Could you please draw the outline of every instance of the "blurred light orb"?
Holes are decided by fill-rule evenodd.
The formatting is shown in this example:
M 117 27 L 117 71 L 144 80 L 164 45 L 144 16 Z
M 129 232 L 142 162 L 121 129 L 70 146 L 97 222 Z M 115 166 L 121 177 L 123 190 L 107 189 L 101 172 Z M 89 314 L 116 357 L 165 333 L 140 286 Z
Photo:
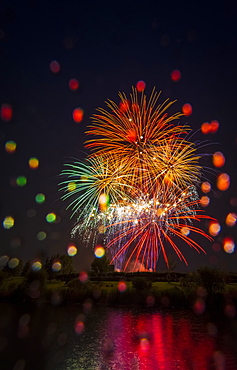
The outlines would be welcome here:
M 51 61 L 50 65 L 50 69 L 52 73 L 57 74 L 60 70 L 60 65 L 56 60 L 52 60 L 54 61 Z
M 98 258 L 102 258 L 105 254 L 105 249 L 101 246 L 96 246 L 94 252 L 95 256 Z
M 12 119 L 12 106 L 9 104 L 2 104 L 1 107 L 1 117 L 3 121 L 8 122 Z
M 222 191 L 224 191 L 228 189 L 230 185 L 230 178 L 228 174 L 224 173 L 220 174 L 217 178 L 217 188 Z
M 69 82 L 69 87 L 72 91 L 76 91 L 79 87 L 79 83 L 77 79 L 70 79 Z
M 226 225 L 230 227 L 233 227 L 236 223 L 237 218 L 237 214 L 235 213 L 229 213 L 226 218 Z
M 29 166 L 31 169 L 35 169 L 39 167 L 39 160 L 37 158 L 33 157 L 29 159 Z
M 76 183 L 75 182 L 72 182 L 68 183 L 68 191 L 71 192 L 75 190 L 76 190 Z
M 181 72 L 178 70 L 173 70 L 171 73 L 171 80 L 174 82 L 178 82 L 181 78 Z
M 60 262 L 58 261 L 54 261 L 56 262 L 53 262 L 52 266 L 52 270 L 53 272 L 57 272 L 61 270 L 62 266 Z
M 99 200 L 99 205 L 101 210 L 106 210 L 109 204 L 109 196 L 106 194 L 104 193 L 100 195 Z
M 119 282 L 117 288 L 118 286 L 118 291 L 122 293 L 125 291 L 126 291 L 127 287 L 126 282 L 122 281 Z
M 82 334 L 85 328 L 84 323 L 81 321 L 77 321 L 79 322 L 76 322 L 75 326 L 75 330 L 76 334 L 80 335 L 81 334 Z
M 77 253 L 77 249 L 75 245 L 71 244 L 70 244 L 67 249 L 67 254 L 71 257 L 75 256 Z
M 13 227 L 14 225 L 14 218 L 10 216 L 6 216 L 4 220 L 3 221 L 3 226 L 5 229 L 9 229 Z
M 213 154 L 212 161 L 214 166 L 218 168 L 222 167 L 225 163 L 225 159 L 224 155 L 220 152 L 218 151 Z
M 24 176 L 18 176 L 16 179 L 16 184 L 21 187 L 25 186 L 27 183 L 27 178 Z
M 45 202 L 45 195 L 41 193 L 38 193 L 35 197 L 36 202 L 39 204 L 41 204 Z
M 0 267 L 2 267 L 6 266 L 7 262 L 8 264 L 9 258 L 7 255 L 4 255 L 0 257 Z
M 210 202 L 210 198 L 207 196 L 202 196 L 200 199 L 200 205 L 203 207 L 207 207 L 208 206 Z
M 223 243 L 223 248 L 226 253 L 231 254 L 235 251 L 235 244 L 233 239 L 229 237 L 225 237 L 227 238 L 224 238 Z
M 9 153 L 14 153 L 16 150 L 17 144 L 13 141 L 8 141 L 7 143 L 6 141 L 5 148 L 6 152 Z
M 214 236 L 218 235 L 221 229 L 221 227 L 219 223 L 217 222 L 210 222 L 209 226 L 208 230 L 209 228 L 209 234 L 214 237 Z
M 142 351 L 147 351 L 149 347 L 149 342 L 147 338 L 141 338 L 140 341 L 140 347 Z
M 207 182 L 203 182 L 201 186 L 201 188 L 202 192 L 206 193 L 210 192 L 211 188 L 211 184 L 210 183 L 206 181 Z
M 106 194 L 104 193 L 100 195 L 99 200 L 99 204 L 102 205 L 107 205 L 109 201 L 109 196 Z
M 219 122 L 216 120 L 214 120 L 210 122 L 210 133 L 216 133 L 218 131 L 219 127 Z
M 201 126 L 201 130 L 203 134 L 208 134 L 210 131 L 209 123 L 208 122 L 204 122 Z
M 87 282 L 88 280 L 88 274 L 86 272 L 82 271 L 81 273 L 80 271 L 79 277 L 79 281 L 83 283 Z
M 136 88 L 138 92 L 140 92 L 144 91 L 146 87 L 146 83 L 142 80 L 138 81 L 136 84 Z
M 187 103 L 182 106 L 182 111 L 185 116 L 189 116 L 191 115 L 193 110 L 192 111 L 192 107 L 191 104 Z
M 37 236 L 36 236 L 39 241 L 41 241 L 45 239 L 46 237 L 46 233 L 43 231 L 41 231 L 37 233 Z
M 190 229 L 189 228 L 185 226 L 186 227 L 182 227 L 181 229 L 181 233 L 186 236 L 188 236 L 190 233 Z
M 42 263 L 39 261 L 35 261 L 32 265 L 31 267 L 33 271 L 40 271 L 42 267 Z
M 49 213 L 48 215 L 47 213 L 46 220 L 48 223 L 52 223 L 56 221 L 56 215 L 53 213 Z
M 216 133 L 218 131 L 219 127 L 219 122 L 215 120 L 214 120 L 209 123 L 208 122 L 204 122 L 201 127 L 201 130 L 203 134 Z
M 84 113 L 83 109 L 78 107 L 79 108 L 75 108 L 72 114 L 73 116 L 73 120 L 78 123 L 82 121 L 84 114 Z
M 8 264 L 9 268 L 13 269 L 17 267 L 19 264 L 19 259 L 17 258 L 13 258 L 9 260 Z

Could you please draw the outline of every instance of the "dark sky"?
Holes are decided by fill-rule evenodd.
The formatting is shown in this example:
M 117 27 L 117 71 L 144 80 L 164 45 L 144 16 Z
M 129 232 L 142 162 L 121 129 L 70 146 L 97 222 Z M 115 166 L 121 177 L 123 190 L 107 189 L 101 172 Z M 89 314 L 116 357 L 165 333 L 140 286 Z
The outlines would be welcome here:
M 103 105 L 107 98 L 120 102 L 117 96 L 118 91 L 129 93 L 139 80 L 145 80 L 148 96 L 154 86 L 163 91 L 161 99 L 167 98 L 176 99 L 175 110 L 180 111 L 184 103 L 191 103 L 194 113 L 180 121 L 189 123 L 194 131 L 198 131 L 204 121 L 218 120 L 220 125 L 217 134 L 203 135 L 200 131 L 196 133 L 195 140 L 210 140 L 210 146 L 204 150 L 210 153 L 221 151 L 225 155 L 226 163 L 220 171 L 230 174 L 231 186 L 225 193 L 216 189 L 216 176 L 204 172 L 205 177 L 212 183 L 211 202 L 205 211 L 220 222 L 222 229 L 214 241 L 220 245 L 226 236 L 233 237 L 236 243 L 236 226 L 230 228 L 225 225 L 226 214 L 237 211 L 233 198 L 237 198 L 236 168 L 237 162 L 236 143 L 237 135 L 236 112 L 237 90 L 237 28 L 236 24 L 237 10 L 235 1 L 217 2 L 212 6 L 206 2 L 198 2 L 197 6 L 190 2 L 180 4 L 180 2 L 140 1 L 117 2 L 113 1 L 52 1 L 46 0 L 18 1 L 2 0 L 0 6 L 0 104 L 11 104 L 13 115 L 10 121 L 0 121 L 1 177 L 0 210 L 1 214 L 0 243 L 0 254 L 23 259 L 33 259 L 57 253 L 65 253 L 70 239 L 70 231 L 75 220 L 70 220 L 70 211 L 66 211 L 58 190 L 58 176 L 63 166 L 72 157 L 81 158 L 85 157 L 83 145 L 85 138 L 84 132 L 96 108 Z M 201 265 L 209 265 L 236 271 L 236 251 L 232 254 L 213 250 L 212 243 L 202 239 L 207 255 L 200 255 L 186 247 L 182 249 L 189 262 L 188 268 L 183 264 L 178 264 L 177 269 L 184 271 L 192 270 Z M 81 243 L 77 241 L 78 253 L 74 260 L 76 269 L 88 268 L 93 251 L 82 248 Z M 73 121 L 72 113 L 77 106 L 84 109 L 84 120 L 78 124 Z M 11 229 L 6 229 L 1 225 L 6 216 L 12 216 L 16 222 Z M 16 153 L 6 153 L 5 145 L 10 139 L 17 143 Z M 27 183 L 25 187 L 14 186 L 14 179 L 21 175 L 27 176 Z M 181 80 L 175 84 L 169 76 L 175 68 L 181 71 Z M 28 164 L 29 157 L 37 157 L 40 162 L 39 168 L 32 170 Z M 53 211 L 60 221 L 54 224 L 47 223 L 45 216 Z M 71 91 L 68 84 L 71 78 L 78 79 L 80 86 L 77 91 Z M 54 59 L 60 64 L 60 71 L 55 75 L 50 69 L 50 64 Z M 39 193 L 46 194 L 45 204 L 37 204 L 34 197 Z M 46 239 L 39 241 L 36 234 L 41 231 L 46 232 Z M 204 164 L 213 168 L 210 156 Z M 162 260 L 159 269 L 165 269 Z M 202 228 L 207 231 L 205 223 Z

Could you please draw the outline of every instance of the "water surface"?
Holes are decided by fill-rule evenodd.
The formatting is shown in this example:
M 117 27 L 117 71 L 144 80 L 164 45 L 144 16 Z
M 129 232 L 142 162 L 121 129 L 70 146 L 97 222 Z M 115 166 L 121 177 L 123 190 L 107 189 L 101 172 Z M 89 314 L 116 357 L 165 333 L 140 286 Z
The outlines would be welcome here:
M 170 310 L 164 311 L 147 308 L 116 308 L 92 307 L 91 302 L 86 302 L 84 306 L 70 305 L 59 307 L 54 307 L 48 304 L 37 307 L 0 303 L 0 351 L 1 369 L 26 370 L 111 370 L 154 370 L 197 370 L 215 369 L 220 370 L 237 370 L 237 326 L 236 319 L 230 319 L 214 313 L 197 316 L 193 312 L 178 310 Z

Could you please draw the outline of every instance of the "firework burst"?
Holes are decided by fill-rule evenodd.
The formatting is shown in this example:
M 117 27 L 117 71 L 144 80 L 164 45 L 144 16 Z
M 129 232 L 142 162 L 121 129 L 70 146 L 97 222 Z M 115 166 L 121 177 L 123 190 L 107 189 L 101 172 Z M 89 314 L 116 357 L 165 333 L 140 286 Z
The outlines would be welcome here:
M 68 202 L 68 208 L 72 208 L 72 216 L 77 214 L 77 221 L 72 230 L 72 236 L 81 235 L 83 240 L 94 245 L 102 233 L 106 248 L 111 256 L 111 262 L 117 269 L 128 270 L 131 263 L 135 267 L 142 264 L 146 270 L 155 270 L 159 256 L 163 255 L 164 260 L 168 264 L 166 249 L 167 243 L 173 248 L 180 260 L 187 262 L 184 255 L 178 247 L 175 241 L 179 239 L 198 252 L 205 252 L 203 248 L 189 236 L 190 231 L 211 239 L 207 234 L 193 224 L 197 221 L 209 217 L 203 214 L 199 208 L 199 198 L 196 190 L 202 174 L 202 169 L 199 163 L 200 156 L 194 143 L 187 138 L 191 127 L 175 122 L 181 117 L 180 113 L 168 115 L 167 111 L 173 103 L 167 99 L 162 103 L 158 102 L 160 94 L 153 89 L 149 100 L 143 92 L 139 95 L 134 87 L 129 100 L 124 93 L 119 93 L 120 103 L 119 105 L 110 100 L 106 103 L 108 110 L 98 108 L 99 113 L 93 116 L 92 123 L 86 133 L 96 137 L 86 141 L 85 146 L 93 151 L 85 161 L 76 161 L 66 165 L 61 174 L 63 180 L 60 184 L 60 189 L 63 193 L 62 199 Z

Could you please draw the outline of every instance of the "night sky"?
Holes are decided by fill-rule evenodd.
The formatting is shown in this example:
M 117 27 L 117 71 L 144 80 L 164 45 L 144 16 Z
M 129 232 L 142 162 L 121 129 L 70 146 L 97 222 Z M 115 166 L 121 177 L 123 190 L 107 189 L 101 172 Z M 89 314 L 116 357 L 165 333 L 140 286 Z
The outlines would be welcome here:
M 237 6 L 235 1 L 216 2 L 214 8 L 210 4 L 198 2 L 197 8 L 192 3 L 149 1 L 120 2 L 112 1 L 44 1 L 3 1 L 0 6 L 0 104 L 3 112 L 0 127 L 1 173 L 0 211 L 1 215 L 0 241 L 0 256 L 33 260 L 59 253 L 66 253 L 70 238 L 70 231 L 76 219 L 70 219 L 70 212 L 61 200 L 58 190 L 59 174 L 65 164 L 73 158 L 83 159 L 87 152 L 83 145 L 86 138 L 84 133 L 92 115 L 98 106 L 105 107 L 104 100 L 111 99 L 119 103 L 118 90 L 129 94 L 139 80 L 146 81 L 146 94 L 150 94 L 153 86 L 162 91 L 161 100 L 168 98 L 177 101 L 174 106 L 175 111 L 181 111 L 183 104 L 190 103 L 194 111 L 190 117 L 181 117 L 181 122 L 190 124 L 195 133 L 194 140 L 206 140 L 210 143 L 201 151 L 209 154 L 220 150 L 224 155 L 227 163 L 213 173 L 212 155 L 205 157 L 202 164 L 212 169 L 204 172 L 203 180 L 208 180 L 212 185 L 212 190 L 208 195 L 211 200 L 205 212 L 219 221 L 221 229 L 213 243 L 201 238 L 201 243 L 208 255 L 198 254 L 187 246 L 181 248 L 189 263 L 187 268 L 184 263 L 177 263 L 177 270 L 187 271 L 206 265 L 236 271 L 236 252 L 228 255 L 222 248 L 224 238 L 232 237 L 237 244 L 236 226 L 228 227 L 225 222 L 228 212 L 237 213 L 237 184 L 236 177 L 237 155 L 236 148 L 237 132 L 236 113 L 237 91 Z M 93 257 L 93 250 L 84 248 L 80 241 L 76 241 L 78 252 L 74 259 L 75 269 L 87 269 Z M 230 188 L 224 192 L 216 188 L 216 175 L 223 172 L 230 175 Z M 200 130 L 202 122 L 219 121 L 219 130 L 214 134 L 204 135 Z M 84 110 L 83 120 L 77 124 L 73 119 L 72 111 L 79 106 Z M 2 227 L 6 216 L 14 217 L 14 226 L 9 229 Z M 17 145 L 15 152 L 8 153 L 4 147 L 8 141 L 14 141 Z M 177 68 L 181 73 L 181 80 L 174 83 L 169 75 Z M 78 79 L 80 88 L 73 92 L 69 87 L 69 79 Z M 33 156 L 39 159 L 39 168 L 31 169 L 28 163 Z M 52 212 L 57 215 L 57 222 L 52 224 L 46 221 L 47 214 Z M 61 68 L 58 73 L 52 72 L 49 64 L 56 60 Z M 16 179 L 20 176 L 26 176 L 27 182 L 25 186 L 17 186 Z M 4 118 L 4 108 L 12 106 L 12 119 Z M 45 194 L 45 202 L 39 205 L 35 200 L 35 196 L 40 193 Z M 37 236 L 42 231 L 46 233 L 45 240 L 38 240 Z M 164 271 L 165 265 L 161 258 L 159 268 Z M 207 225 L 203 223 L 202 228 L 208 233 Z M 200 196 L 206 195 L 200 190 Z

